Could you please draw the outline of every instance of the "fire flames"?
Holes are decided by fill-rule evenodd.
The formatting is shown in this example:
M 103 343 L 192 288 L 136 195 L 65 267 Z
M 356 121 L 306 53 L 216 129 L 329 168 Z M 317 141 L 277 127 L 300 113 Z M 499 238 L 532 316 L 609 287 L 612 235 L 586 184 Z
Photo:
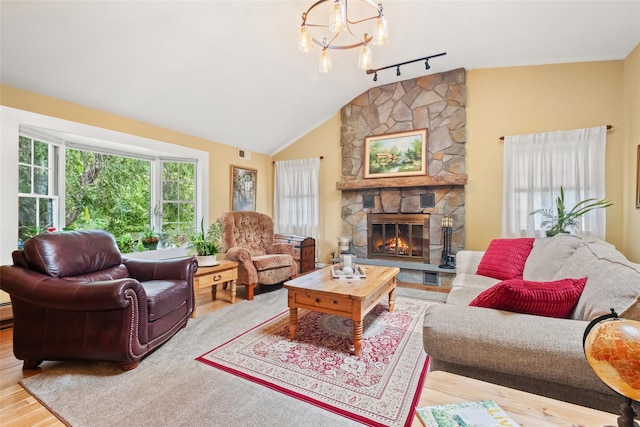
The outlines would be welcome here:
M 401 237 L 394 238 L 387 239 L 387 241 L 376 246 L 376 252 L 379 253 L 392 254 L 405 255 L 409 255 L 409 245 L 405 239 Z

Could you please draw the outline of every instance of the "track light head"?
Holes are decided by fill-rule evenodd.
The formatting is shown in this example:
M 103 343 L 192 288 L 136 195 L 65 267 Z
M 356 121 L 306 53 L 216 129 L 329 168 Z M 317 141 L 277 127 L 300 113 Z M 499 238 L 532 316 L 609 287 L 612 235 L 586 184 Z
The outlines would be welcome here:
M 427 58 L 425 61 L 425 69 L 428 70 L 431 68 L 429 62 L 429 61 Z
M 400 68 L 401 67 L 397 66 L 396 76 L 401 76 Z
M 373 80 L 374 82 L 377 81 L 378 78 L 377 73 L 376 71 L 374 74 Z

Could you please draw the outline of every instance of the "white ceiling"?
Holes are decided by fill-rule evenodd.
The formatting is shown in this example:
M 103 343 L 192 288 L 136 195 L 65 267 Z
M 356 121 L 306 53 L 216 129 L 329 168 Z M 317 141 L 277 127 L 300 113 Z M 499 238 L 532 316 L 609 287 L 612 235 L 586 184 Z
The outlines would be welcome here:
M 0 49 L 1 83 L 263 154 L 273 154 L 332 117 L 345 104 L 371 87 L 462 67 L 468 69 L 588 61 L 623 60 L 640 41 L 640 1 L 520 1 L 428 1 L 382 0 L 391 40 L 387 46 L 374 47 L 374 69 L 446 51 L 446 56 L 431 60 L 431 69 L 427 72 L 422 62 L 402 66 L 400 78 L 393 69 L 380 72 L 377 82 L 356 67 L 357 50 L 333 51 L 333 73 L 323 75 L 317 71 L 319 48 L 305 55 L 295 48 L 302 13 L 315 1 L 0 1 Z

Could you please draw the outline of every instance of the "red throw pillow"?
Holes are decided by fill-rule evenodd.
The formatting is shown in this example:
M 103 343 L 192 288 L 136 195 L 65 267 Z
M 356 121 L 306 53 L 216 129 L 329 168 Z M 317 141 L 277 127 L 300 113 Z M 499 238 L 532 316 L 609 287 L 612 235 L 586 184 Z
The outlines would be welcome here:
M 508 238 L 504 239 L 493 239 L 485 252 L 479 264 L 476 274 L 494 278 L 501 280 L 506 280 L 516 278 L 522 278 L 524 267 L 527 259 L 533 247 L 534 238 Z
M 536 282 L 519 279 L 514 279 L 503 281 L 486 290 L 477 296 L 469 305 L 548 317 L 567 318 L 577 303 L 586 283 L 587 277 L 579 279 L 573 279 L 569 278 L 551 282 Z

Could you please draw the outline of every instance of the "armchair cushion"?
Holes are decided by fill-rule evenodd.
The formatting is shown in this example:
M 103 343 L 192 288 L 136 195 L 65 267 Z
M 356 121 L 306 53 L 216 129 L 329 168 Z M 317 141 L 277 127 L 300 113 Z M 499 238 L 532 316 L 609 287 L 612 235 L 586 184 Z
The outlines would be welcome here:
M 142 283 L 144 289 L 147 297 L 147 301 L 149 321 L 152 322 L 161 318 L 185 304 L 184 294 L 189 290 L 186 281 L 150 280 Z
M 79 276 L 87 274 L 91 274 L 114 267 L 118 267 L 123 261 L 118 247 L 112 235 L 105 231 L 99 230 L 91 230 L 90 234 L 91 238 L 87 238 L 87 231 L 72 231 L 48 233 L 37 235 L 29 239 L 24 243 L 23 256 L 29 269 L 54 277 L 62 277 Z M 60 238 L 63 234 L 64 238 Z
M 256 256 L 252 257 L 252 261 L 257 271 L 269 270 L 270 269 L 285 267 L 289 267 L 293 265 L 293 260 L 290 255 L 270 254 L 271 255 Z

